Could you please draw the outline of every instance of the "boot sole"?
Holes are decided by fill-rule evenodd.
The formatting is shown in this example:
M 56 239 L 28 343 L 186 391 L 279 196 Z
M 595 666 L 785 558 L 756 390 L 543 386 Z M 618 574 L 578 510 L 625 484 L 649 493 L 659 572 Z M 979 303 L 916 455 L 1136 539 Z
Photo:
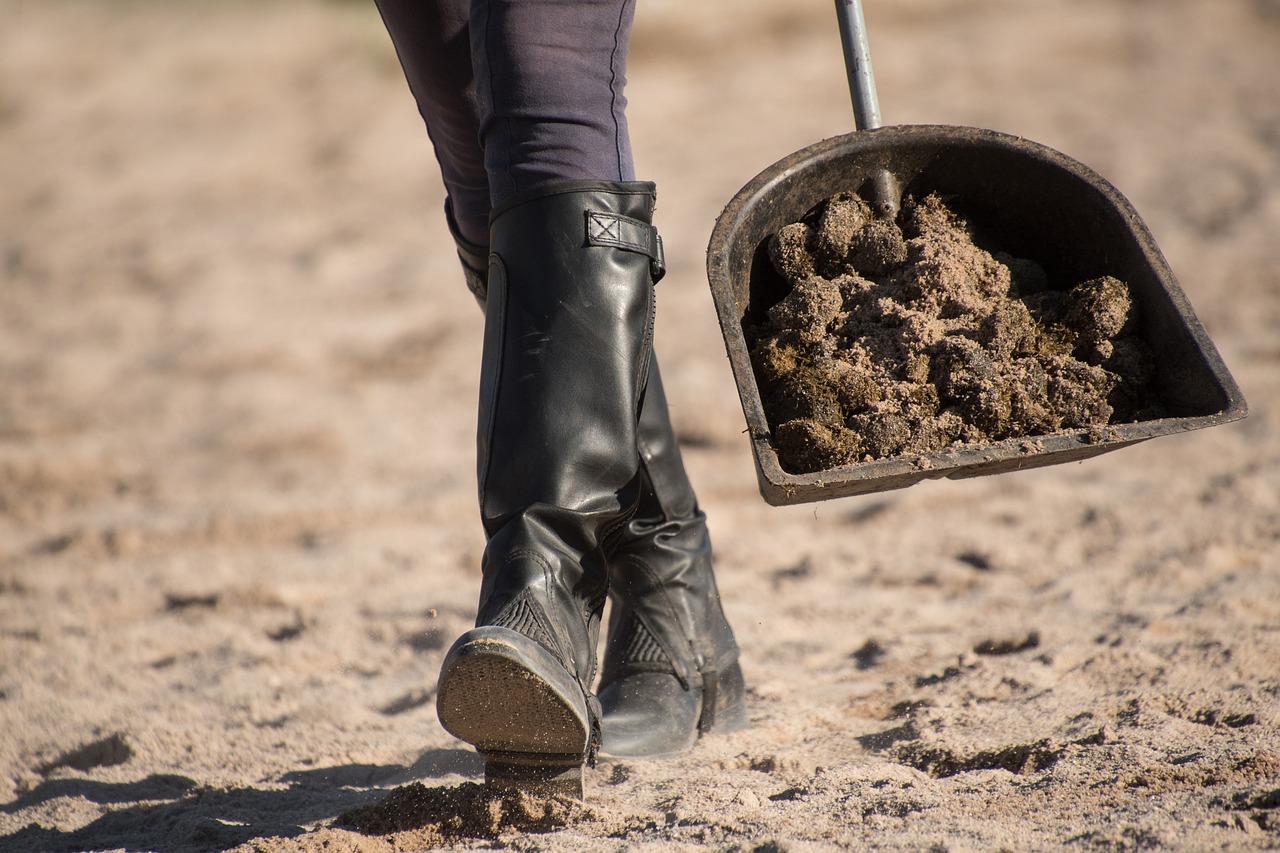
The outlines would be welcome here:
M 592 733 L 591 715 L 581 688 L 564 666 L 536 641 L 507 628 L 488 626 L 471 630 L 457 640 L 444 660 L 437 688 L 437 713 L 442 726 L 452 735 L 475 746 L 486 762 L 486 780 L 492 787 L 537 788 L 581 796 L 581 768 L 587 759 Z

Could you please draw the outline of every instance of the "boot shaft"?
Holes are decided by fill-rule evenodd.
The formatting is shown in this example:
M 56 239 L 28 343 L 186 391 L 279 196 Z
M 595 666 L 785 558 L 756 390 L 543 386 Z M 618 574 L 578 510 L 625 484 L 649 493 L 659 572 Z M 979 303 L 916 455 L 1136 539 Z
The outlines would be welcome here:
M 641 483 L 636 427 L 651 353 L 653 309 L 654 186 L 643 183 L 571 182 L 534 196 L 517 198 L 493 212 L 478 429 L 478 478 L 481 515 L 488 540 L 477 625 L 504 625 L 539 640 L 588 686 L 593 676 L 595 640 L 608 582 L 605 555 L 609 542 L 636 510 Z
M 481 509 L 486 531 L 491 536 L 514 516 L 537 504 L 603 519 L 628 513 L 637 498 L 636 428 L 651 349 L 653 303 L 650 246 L 656 243 L 651 222 L 655 196 L 652 184 L 643 183 L 570 182 L 550 194 L 515 199 L 494 212 L 491 229 L 489 289 L 482 360 L 478 470 Z

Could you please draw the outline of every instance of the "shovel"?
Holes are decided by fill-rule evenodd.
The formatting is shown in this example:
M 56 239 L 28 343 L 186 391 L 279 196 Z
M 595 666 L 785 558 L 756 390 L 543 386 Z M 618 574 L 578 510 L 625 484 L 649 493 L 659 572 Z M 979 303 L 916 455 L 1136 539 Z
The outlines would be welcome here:
M 1081 460 L 1152 438 L 1233 422 L 1247 415 L 1246 402 L 1144 223 L 1119 191 L 1091 169 L 1061 153 L 1025 139 L 985 129 L 937 125 L 882 126 L 860 0 L 835 0 L 857 130 L 804 148 L 764 170 L 738 192 L 718 218 L 708 246 L 708 278 L 747 425 L 762 497 L 773 506 L 800 503 L 902 488 L 926 479 L 974 477 Z M 936 192 L 969 221 L 980 243 L 1038 262 L 1058 288 L 1108 275 L 1127 282 L 1139 311 L 1139 333 L 1151 347 L 1156 361 L 1156 394 L 1167 416 L 1156 419 L 950 448 L 927 456 L 883 458 L 810 474 L 791 474 L 780 465 L 750 360 L 744 329 L 762 321 L 768 309 L 786 296 L 789 286 L 768 260 L 767 242 L 779 229 L 802 218 L 830 196 L 843 191 L 857 191 L 881 216 L 893 216 L 906 195 L 919 199 Z

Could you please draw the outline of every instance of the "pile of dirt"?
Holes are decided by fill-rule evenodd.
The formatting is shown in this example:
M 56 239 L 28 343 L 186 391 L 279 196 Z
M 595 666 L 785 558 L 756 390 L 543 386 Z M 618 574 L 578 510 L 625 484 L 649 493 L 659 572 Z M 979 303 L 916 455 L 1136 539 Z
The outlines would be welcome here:
M 1038 263 L 976 246 L 970 225 L 935 194 L 918 201 L 908 197 L 895 221 L 875 218 L 864 199 L 842 192 L 826 200 L 802 221 L 785 226 L 770 239 L 769 256 L 791 289 L 768 313 L 766 321 L 748 329 L 753 364 L 781 464 L 792 473 L 810 473 L 883 457 L 930 455 L 946 448 L 1159 417 L 1152 386 L 1156 366 L 1150 348 L 1136 333 L 1137 307 L 1126 284 L 1112 277 L 1093 278 L 1066 290 L 1054 289 Z
M 379 802 L 357 808 L 340 815 L 334 825 L 352 828 L 366 835 L 413 834 L 415 845 L 442 846 L 461 839 L 494 839 L 504 831 L 543 833 L 561 829 L 581 819 L 586 811 L 581 803 L 565 796 L 537 796 L 523 792 L 495 792 L 480 784 L 470 783 L 447 787 L 429 787 L 419 783 L 413 783 L 393 790 Z

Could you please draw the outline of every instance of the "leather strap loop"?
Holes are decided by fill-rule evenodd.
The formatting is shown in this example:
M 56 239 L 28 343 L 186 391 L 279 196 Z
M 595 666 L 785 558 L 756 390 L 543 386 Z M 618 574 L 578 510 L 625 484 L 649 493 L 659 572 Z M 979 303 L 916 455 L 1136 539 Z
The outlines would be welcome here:
M 655 226 L 641 220 L 605 211 L 585 210 L 586 245 L 611 247 L 646 255 L 650 260 L 650 270 L 652 281 L 656 284 L 666 272 L 662 241 Z

